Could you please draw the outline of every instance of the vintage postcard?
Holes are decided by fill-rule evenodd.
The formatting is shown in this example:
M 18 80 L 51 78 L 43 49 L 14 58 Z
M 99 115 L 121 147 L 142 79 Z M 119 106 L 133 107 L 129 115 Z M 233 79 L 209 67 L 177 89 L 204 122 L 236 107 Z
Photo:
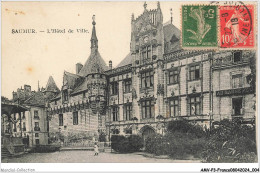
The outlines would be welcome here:
M 258 129 L 257 116 L 257 51 L 257 2 L 223 1 L 189 1 L 145 1 L 128 2 L 124 1 L 96 2 L 9 2 L 1 2 L 2 43 L 1 66 L 2 71 L 1 86 L 2 90 L 1 101 L 1 162 L 4 166 L 0 172 L 34 172 L 52 169 L 52 167 L 39 167 L 32 169 L 36 163 L 158 163 L 151 165 L 151 169 L 159 163 L 169 163 L 173 166 L 179 163 L 194 163 L 195 168 L 187 166 L 175 167 L 173 171 L 226 172 L 258 172 L 258 146 L 256 129 Z M 209 168 L 203 163 L 232 163 L 229 167 L 213 166 Z M 53 167 L 56 171 L 68 171 L 73 167 L 65 165 Z M 34 163 L 26 167 L 18 168 L 9 163 Z M 241 167 L 235 167 L 235 163 L 252 163 Z M 130 166 L 128 171 L 132 171 L 138 167 Z M 81 169 L 75 166 L 74 171 Z M 111 168 L 104 167 L 108 172 Z

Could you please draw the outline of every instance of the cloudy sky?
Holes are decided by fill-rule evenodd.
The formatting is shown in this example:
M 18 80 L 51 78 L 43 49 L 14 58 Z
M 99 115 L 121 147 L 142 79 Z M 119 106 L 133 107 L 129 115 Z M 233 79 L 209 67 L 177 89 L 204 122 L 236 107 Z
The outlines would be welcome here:
M 113 60 L 113 66 L 115 66 L 129 53 L 130 47 L 131 17 L 132 13 L 137 17 L 144 12 L 143 2 L 2 2 L 2 95 L 11 98 L 12 92 L 25 84 L 31 85 L 33 90 L 37 90 L 38 79 L 41 87 L 45 87 L 49 76 L 52 75 L 58 87 L 62 87 L 62 78 L 64 71 L 75 73 L 75 64 L 79 62 L 84 64 L 90 53 L 90 41 L 92 25 L 92 14 L 96 15 L 96 23 L 97 36 L 99 40 L 99 50 L 101 55 L 107 64 L 109 60 Z M 173 24 L 180 29 L 180 3 L 176 2 L 161 2 L 161 6 L 164 22 L 170 21 L 170 8 L 173 8 Z M 37 34 L 26 34 L 18 33 L 12 34 L 12 29 L 35 29 Z M 47 29 L 66 29 L 66 34 L 57 33 L 47 34 Z M 157 2 L 147 2 L 147 10 L 157 8 Z M 76 29 L 86 29 L 90 33 L 77 33 Z M 74 30 L 74 33 L 67 33 L 68 29 Z

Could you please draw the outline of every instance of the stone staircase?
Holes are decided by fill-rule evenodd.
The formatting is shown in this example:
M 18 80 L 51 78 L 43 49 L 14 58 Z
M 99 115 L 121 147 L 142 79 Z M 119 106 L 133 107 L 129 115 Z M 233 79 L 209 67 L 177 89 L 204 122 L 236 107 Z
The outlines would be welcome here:
M 1 136 L 1 158 L 11 157 L 23 154 L 25 153 L 25 150 L 23 142 L 21 137 L 15 137 L 5 136 Z
M 4 147 L 1 147 L 1 159 L 11 157 L 12 156 L 10 152 Z

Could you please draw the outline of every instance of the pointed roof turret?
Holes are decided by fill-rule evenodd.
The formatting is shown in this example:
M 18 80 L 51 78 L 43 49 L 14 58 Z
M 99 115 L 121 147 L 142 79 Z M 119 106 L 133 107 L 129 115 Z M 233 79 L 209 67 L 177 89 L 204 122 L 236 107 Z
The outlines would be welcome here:
M 56 92 L 60 92 L 60 91 L 55 82 L 52 76 L 50 76 L 47 83 L 45 90 L 46 91 Z
M 95 19 L 95 15 L 93 15 L 92 20 L 93 20 L 92 25 L 93 25 L 92 32 L 91 41 L 90 39 L 91 43 L 91 48 L 98 48 L 98 39 L 97 39 L 95 26 L 96 24 Z
M 80 69 L 79 75 L 84 76 L 84 77 L 88 75 L 89 74 L 100 73 L 104 73 L 107 69 L 108 71 L 108 67 L 105 62 L 101 56 L 97 50 L 97 52 L 93 51 L 91 51 L 91 53 L 88 59 L 81 70 Z
M 95 19 L 95 15 L 93 15 L 92 20 L 93 18 L 93 23 L 92 21 L 93 26 L 91 40 L 91 53 L 89 57 L 84 65 L 81 69 L 79 73 L 80 76 L 84 76 L 84 77 L 88 75 L 89 74 L 100 73 L 104 73 L 108 68 L 105 62 L 101 56 L 98 50 L 98 39 L 97 39 L 95 26 L 96 24 Z
M 145 0 L 143 7 L 144 5 L 144 11 L 147 11 L 147 4 Z
M 172 8 L 170 8 L 171 20 L 171 25 L 173 21 L 172 12 Z
M 132 21 L 136 20 L 134 18 L 134 13 L 132 13 L 132 18 L 131 16 Z
M 157 9 L 160 9 L 160 1 L 158 1 L 157 4 Z

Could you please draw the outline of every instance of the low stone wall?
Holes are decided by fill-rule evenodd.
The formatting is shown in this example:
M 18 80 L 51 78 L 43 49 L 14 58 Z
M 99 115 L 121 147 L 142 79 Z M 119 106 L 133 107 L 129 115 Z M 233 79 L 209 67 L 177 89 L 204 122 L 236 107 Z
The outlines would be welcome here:
M 64 142 L 62 145 L 62 146 L 67 147 L 94 147 L 95 142 L 94 141 L 84 140 L 79 140 L 81 141 L 69 142 Z

